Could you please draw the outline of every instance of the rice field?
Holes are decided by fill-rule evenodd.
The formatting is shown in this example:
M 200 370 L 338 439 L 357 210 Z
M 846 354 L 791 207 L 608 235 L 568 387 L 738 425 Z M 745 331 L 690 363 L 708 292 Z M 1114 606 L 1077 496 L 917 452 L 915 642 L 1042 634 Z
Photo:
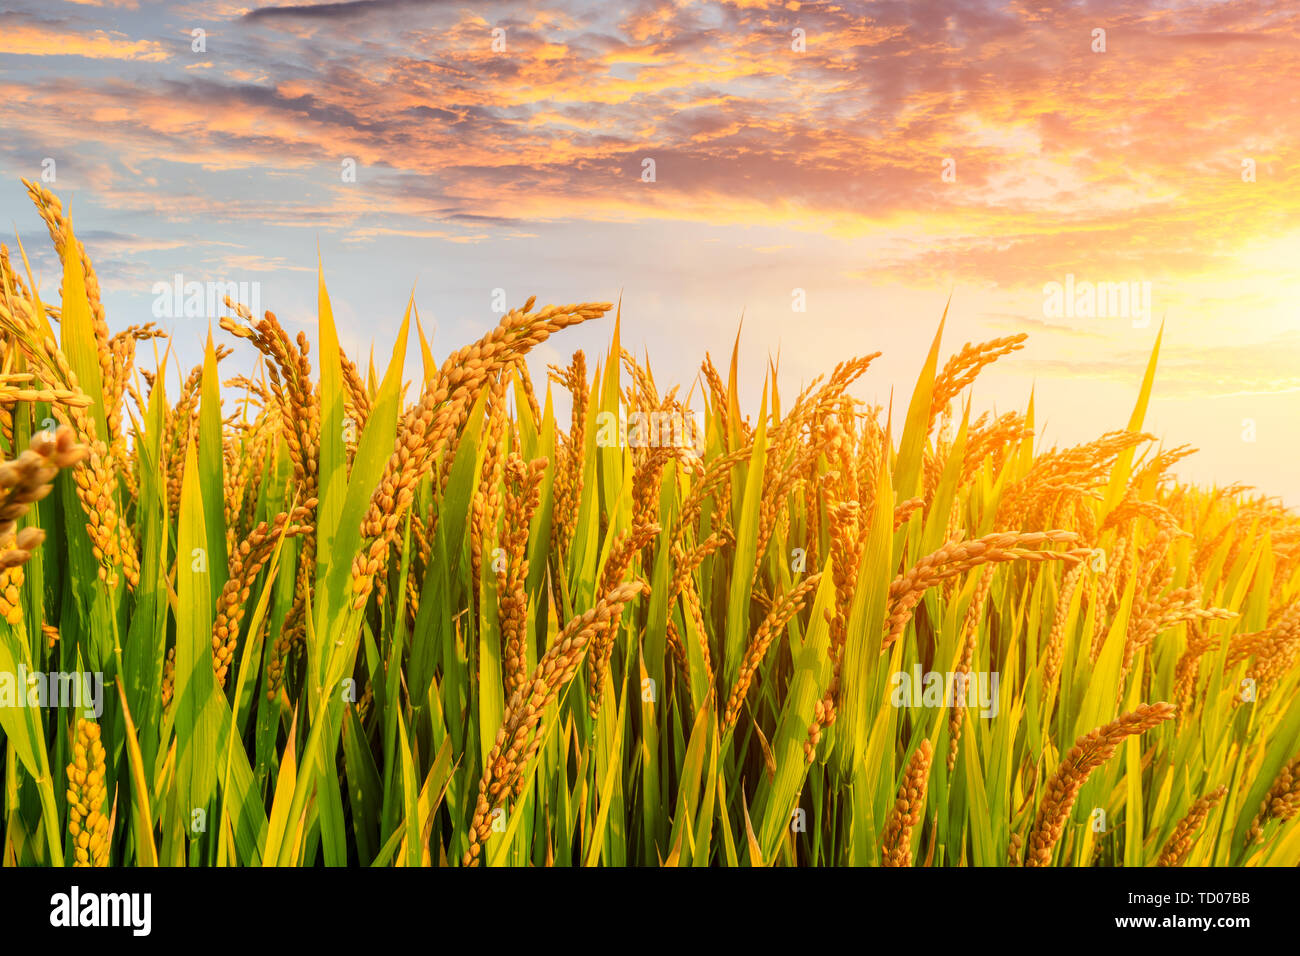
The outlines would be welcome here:
M 993 361 L 1013 362 L 1024 335 L 947 349 L 941 321 L 911 397 L 884 409 L 851 398 L 876 355 L 846 360 L 793 396 L 779 394 L 771 372 L 703 358 L 697 381 L 667 388 L 620 343 L 620 310 L 604 302 L 513 309 L 482 339 L 437 359 L 408 307 L 385 367 L 364 368 L 342 351 L 322 275 L 314 342 L 232 301 L 206 345 L 204 361 L 181 378 L 165 335 L 151 325 L 110 328 L 91 259 L 52 193 L 27 183 L 63 266 L 58 303 L 43 301 L 21 245 L 0 252 L 0 617 L 3 864 L 103 866 L 1297 866 L 1300 858 L 1300 518 L 1253 489 L 1189 487 L 1173 476 L 1188 447 L 1166 447 L 1142 429 L 1159 359 L 1158 337 L 1129 422 L 1099 423 L 1097 440 L 1064 449 L 1035 441 L 1035 411 L 981 414 L 977 375 Z M 563 349 L 566 328 L 603 321 L 611 346 L 531 380 L 524 357 L 544 340 Z M 766 377 L 759 407 L 740 407 L 740 375 Z M 408 352 L 423 376 L 405 383 Z

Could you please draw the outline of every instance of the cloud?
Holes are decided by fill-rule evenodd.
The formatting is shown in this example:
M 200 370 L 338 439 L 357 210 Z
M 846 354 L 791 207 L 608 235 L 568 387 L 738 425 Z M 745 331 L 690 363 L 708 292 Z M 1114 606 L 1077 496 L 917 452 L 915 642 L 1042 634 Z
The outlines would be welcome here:
M 473 244 L 485 241 L 491 238 L 488 234 L 461 234 L 446 230 L 412 228 L 408 229 L 371 226 L 351 230 L 345 238 L 346 242 L 363 242 L 383 236 L 392 236 L 417 239 L 435 239 L 455 243 Z
M 244 20 L 252 22 L 268 22 L 293 20 L 302 21 L 333 21 L 359 19 L 379 14 L 391 14 L 441 4 L 441 0 L 345 0 L 345 2 L 315 3 L 267 6 L 248 11 L 243 16 Z
M 1095 329 L 1088 329 L 1066 326 L 1048 322 L 1040 318 L 1018 314 L 994 313 L 980 313 L 978 317 L 991 327 L 1003 329 L 1014 333 L 1021 332 L 1098 340 L 1107 337 Z
M 72 3 L 95 7 L 113 7 L 134 10 L 138 9 L 139 4 L 137 0 L 67 0 Z
M 892 254 L 857 273 L 860 279 L 920 285 L 976 277 L 1010 288 L 1036 285 L 1086 266 L 1108 279 L 1139 270 L 1156 279 L 1214 267 L 1240 236 L 1273 232 L 1294 219 L 1295 199 L 1285 191 L 1288 146 L 1300 133 L 1300 119 L 1285 109 L 1287 70 L 1296 63 L 1295 15 L 1226 13 L 1137 3 L 1115 8 L 1106 55 L 1090 53 L 1090 28 L 1070 10 L 1027 11 L 991 5 L 949 10 L 880 4 L 863 17 L 848 8 L 729 3 L 708 8 L 648 1 L 623 14 L 577 16 L 564 5 L 523 16 L 503 6 L 492 23 L 449 2 L 365 1 L 259 6 L 222 31 L 220 69 L 112 78 L 110 85 L 65 81 L 62 96 L 86 109 L 60 108 L 51 91 L 23 96 L 47 138 L 100 141 L 141 163 L 152 157 L 218 170 L 254 167 L 314 182 L 343 155 L 357 158 L 369 196 L 398 215 L 544 221 L 572 218 L 761 222 L 851 238 L 893 233 Z M 1268 168 L 1251 190 L 1240 189 L 1238 152 L 1249 145 Z M 1208 117 L 1191 92 L 1197 90 L 1249 107 Z M 306 188 L 319 220 L 341 221 L 332 194 Z M 1233 36 L 1254 38 L 1233 51 L 1236 69 L 1222 70 L 1222 44 Z M 489 28 L 508 24 L 506 53 L 493 51 Z M 790 50 L 794 25 L 807 30 L 806 51 Z M 956 182 L 940 179 L 945 157 L 956 161 Z M 645 158 L 656 162 L 655 183 L 640 181 Z
M 296 264 L 280 257 L 272 257 L 256 254 L 246 254 L 242 255 L 226 255 L 210 261 L 210 269 L 220 270 L 227 275 L 238 275 L 249 272 L 263 272 L 278 273 L 286 271 L 315 272 L 314 267 Z
M 1212 346 L 1166 344 L 1162 349 L 1157 370 L 1155 395 L 1159 400 L 1278 394 L 1300 392 L 1300 330 L 1292 330 L 1254 343 L 1217 343 Z M 1110 380 L 1128 383 L 1139 380 L 1150 354 L 1136 349 L 1129 349 L 1103 358 L 1077 356 L 1069 358 L 1025 359 L 1017 363 L 1018 370 L 1034 374 L 1063 378 Z
M 78 33 L 65 23 L 30 19 L 18 13 L 0 13 L 0 54 L 46 57 L 76 56 L 92 59 L 121 60 L 155 62 L 166 60 L 169 54 L 159 42 L 151 40 L 136 40 L 121 32 L 96 29 Z
M 464 245 L 517 234 L 550 236 L 572 224 L 625 224 L 655 236 L 669 251 L 646 271 L 682 269 L 666 236 L 689 229 L 700 244 L 729 224 L 757 231 L 732 244 L 731 274 L 756 282 L 784 268 L 808 274 L 785 287 L 835 281 L 897 291 L 980 287 L 988 326 L 1041 331 L 1048 353 L 1117 340 L 1113 330 L 1070 328 L 1034 317 L 1044 283 L 1064 280 L 1153 282 L 1155 311 L 1285 315 L 1286 256 L 1253 259 L 1255 248 L 1293 249 L 1300 122 L 1290 85 L 1300 66 L 1300 10 L 1252 5 L 1174 5 L 1144 0 L 1088 9 L 1008 3 L 851 5 L 645 0 L 619 8 L 557 0 L 543 9 L 406 0 L 192 6 L 156 28 L 185 54 L 159 58 L 166 41 L 139 38 L 122 11 L 83 5 L 76 20 L 2 15 L 0 48 L 40 44 L 48 53 L 95 49 L 122 59 L 23 63 L 24 75 L 0 71 L 0 166 L 29 175 L 34 156 L 60 157 L 60 174 L 115 214 L 183 224 L 325 233 L 353 243 L 408 239 Z M 1257 351 L 1231 373 L 1252 388 L 1290 388 L 1286 372 Z M 1129 374 L 1146 356 L 1126 353 L 1062 363 L 1059 373 Z M 1232 387 L 1203 356 L 1175 373 L 1212 391 Z M 190 57 L 186 38 L 193 23 L 210 24 L 208 57 Z M 1090 51 L 1094 19 L 1108 28 L 1107 53 Z M 339 177 L 344 158 L 357 161 L 357 183 Z M 1257 162 L 1256 182 L 1241 180 L 1243 156 Z M 506 51 L 491 48 L 493 26 L 506 27 Z M 806 30 L 806 49 L 791 49 L 793 28 Z M 655 181 L 642 181 L 645 159 L 655 160 Z

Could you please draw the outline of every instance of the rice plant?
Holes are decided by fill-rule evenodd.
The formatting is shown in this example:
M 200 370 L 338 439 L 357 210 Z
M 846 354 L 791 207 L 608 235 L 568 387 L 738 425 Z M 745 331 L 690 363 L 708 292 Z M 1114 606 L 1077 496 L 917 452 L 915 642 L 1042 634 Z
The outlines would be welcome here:
M 942 320 L 907 407 L 870 407 L 850 395 L 876 355 L 846 360 L 788 400 L 768 375 L 759 408 L 741 409 L 736 353 L 725 378 L 706 354 L 696 386 L 702 417 L 620 345 L 621 317 L 609 302 L 513 309 L 481 340 L 437 361 L 409 308 L 382 376 L 342 351 L 322 276 L 315 343 L 232 301 L 199 366 L 179 380 L 163 333 L 149 325 L 110 331 L 91 260 L 53 194 L 27 184 L 63 265 L 59 304 L 42 301 L 22 250 L 0 250 L 0 500 L 0 725 L 3 729 L 3 849 L 5 865 L 478 865 L 1293 866 L 1300 862 L 1300 520 L 1249 488 L 1196 488 L 1172 477 L 1189 448 L 1166 448 L 1142 429 L 1159 355 L 1158 337 L 1129 422 L 1079 447 L 1036 443 L 1034 411 L 978 414 L 977 374 L 1020 349 L 1024 335 L 967 346 L 943 360 Z M 607 322 L 611 348 L 590 367 L 582 351 L 537 384 L 524 361 L 530 349 L 581 322 Z M 254 374 L 223 376 L 222 362 L 238 349 Z M 408 348 L 418 348 L 422 380 L 403 386 Z M 561 390 L 571 411 L 565 422 L 553 410 Z

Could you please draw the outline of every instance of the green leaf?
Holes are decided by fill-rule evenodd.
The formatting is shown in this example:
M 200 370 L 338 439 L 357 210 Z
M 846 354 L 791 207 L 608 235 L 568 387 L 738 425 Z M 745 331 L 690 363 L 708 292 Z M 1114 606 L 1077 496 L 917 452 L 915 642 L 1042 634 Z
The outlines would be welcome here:
M 333 549 L 333 544 L 341 519 L 348 486 L 344 418 L 344 394 L 340 347 L 330 302 L 323 276 L 323 268 L 318 262 L 318 322 L 320 342 L 320 388 L 321 420 L 316 527 L 317 539 L 317 578 L 324 581 Z
M 106 419 L 102 375 L 99 363 L 99 344 L 94 331 L 92 315 L 86 291 L 84 270 L 70 218 L 68 220 L 63 240 L 66 253 L 64 257 L 60 325 L 62 350 L 77 380 L 77 386 L 92 399 L 90 410 L 96 429 L 96 436 L 107 443 L 110 439 Z
M 873 669 L 880 658 L 888 590 L 895 568 L 893 545 L 893 489 L 887 463 L 882 456 L 866 544 L 859 569 L 841 663 L 840 715 L 835 740 L 839 774 L 843 780 L 852 780 L 866 744 L 869 724 L 879 705 L 879 695 L 871 695 Z
M 216 767 L 212 755 L 219 753 L 220 712 L 214 674 L 211 644 L 213 609 L 208 567 L 201 555 L 207 544 L 203 501 L 195 449 L 192 442 L 186 452 L 179 513 L 176 639 L 174 701 L 177 744 L 177 782 L 180 812 L 187 821 L 193 810 L 207 807 L 216 786 Z
M 420 836 L 417 783 L 411 757 L 411 750 L 404 722 L 399 711 L 398 716 L 398 727 L 400 740 L 401 778 L 403 801 L 405 812 L 405 833 L 403 842 L 407 850 L 406 865 L 410 867 L 419 867 L 421 863 Z
M 1131 433 L 1136 433 L 1141 431 L 1153 387 L 1163 332 L 1163 320 L 1150 355 L 1136 404 L 1130 418 L 1127 430 Z M 1131 471 L 1135 448 L 1131 445 L 1120 453 L 1110 475 L 1101 517 L 1108 515 L 1119 502 L 1127 488 Z
M 199 434 L 199 472 L 202 490 L 207 546 L 208 580 L 213 603 L 217 601 L 228 577 L 228 562 L 225 519 L 224 455 L 222 411 L 219 390 L 217 359 L 214 351 L 211 331 L 208 332 L 202 371 Z
M 918 378 L 909 407 L 899 448 L 898 459 L 894 472 L 894 482 L 900 502 L 916 495 L 920 489 L 922 458 L 929 431 L 930 417 L 940 344 L 947 314 L 946 306 L 925 363 Z
M 753 569 L 758 558 L 757 551 L 758 525 L 766 460 L 766 431 L 768 390 L 765 384 L 752 451 L 745 480 L 739 520 L 735 530 L 735 555 L 730 584 L 724 654 L 725 662 L 725 686 L 733 686 L 748 644 L 749 632 L 749 607 L 752 596 Z
M 808 771 L 803 746 L 813 719 L 814 706 L 824 691 L 823 675 L 829 641 L 829 628 L 825 616 L 834 599 L 833 575 L 824 574 L 820 580 L 809 619 L 811 623 L 802 647 L 795 657 L 794 670 L 772 744 L 777 769 L 775 780 L 770 782 L 766 776 L 762 778 L 754 805 L 755 814 L 760 816 L 759 841 L 763 860 L 773 860 L 782 838 L 787 831 Z

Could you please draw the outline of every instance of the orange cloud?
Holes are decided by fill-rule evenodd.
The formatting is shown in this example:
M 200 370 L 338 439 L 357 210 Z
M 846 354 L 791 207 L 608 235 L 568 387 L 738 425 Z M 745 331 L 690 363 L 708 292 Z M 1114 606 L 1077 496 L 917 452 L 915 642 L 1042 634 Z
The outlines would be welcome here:
M 75 56 L 97 59 L 157 62 L 168 59 L 168 54 L 158 42 L 147 40 L 133 40 L 124 34 L 114 31 L 95 30 L 87 33 L 73 34 L 39 22 L 4 22 L 0 34 L 0 53 L 31 56 Z

